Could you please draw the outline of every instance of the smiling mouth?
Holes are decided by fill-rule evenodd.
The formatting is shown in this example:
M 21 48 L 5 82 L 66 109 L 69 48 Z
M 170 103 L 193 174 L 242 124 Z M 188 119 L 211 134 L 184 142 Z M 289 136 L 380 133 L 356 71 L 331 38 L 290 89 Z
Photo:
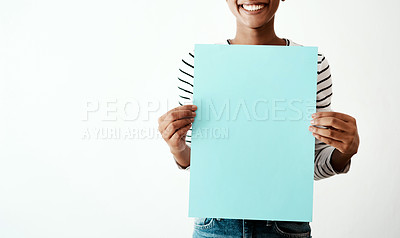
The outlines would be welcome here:
M 252 14 L 256 13 L 261 12 L 267 5 L 263 3 L 259 3 L 255 4 L 242 4 L 238 6 L 244 10 L 249 13 L 254 13 Z

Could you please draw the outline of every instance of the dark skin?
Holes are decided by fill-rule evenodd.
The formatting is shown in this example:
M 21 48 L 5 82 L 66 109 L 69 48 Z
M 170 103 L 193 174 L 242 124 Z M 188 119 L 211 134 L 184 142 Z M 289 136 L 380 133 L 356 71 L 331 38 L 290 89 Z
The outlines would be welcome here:
M 280 2 L 279 0 L 226 0 L 230 10 L 236 18 L 236 24 L 237 28 L 235 38 L 230 40 L 230 44 L 255 45 L 286 45 L 285 40 L 276 36 L 274 28 L 274 22 L 275 14 L 278 9 Z M 359 146 L 359 138 L 356 121 L 353 117 L 342 113 L 334 112 L 318 112 L 312 115 L 313 119 L 310 124 L 309 129 L 315 138 L 329 145 L 336 147 L 331 157 L 331 165 L 336 172 L 341 172 L 350 161 L 352 156 L 356 154 Z M 190 165 L 190 147 L 187 146 L 185 139 L 187 133 L 193 123 L 197 107 L 193 105 L 185 105 L 170 110 L 159 118 L 159 130 L 170 149 L 176 160 L 182 167 L 186 167 Z M 258 5 L 261 9 L 257 11 L 248 11 L 249 5 Z M 318 128 L 314 126 L 323 126 L 326 128 Z

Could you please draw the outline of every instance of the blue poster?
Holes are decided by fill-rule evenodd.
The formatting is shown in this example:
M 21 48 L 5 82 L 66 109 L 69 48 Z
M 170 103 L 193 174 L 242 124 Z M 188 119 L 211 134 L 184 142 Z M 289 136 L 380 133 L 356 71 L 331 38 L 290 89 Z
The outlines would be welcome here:
M 197 44 L 195 48 L 195 73 L 193 103 L 199 107 L 192 129 L 189 205 L 189 217 L 298 221 L 312 221 L 314 162 L 314 138 L 308 130 L 312 113 L 316 111 L 317 59 L 318 51 L 316 47 L 243 45 L 217 45 Z

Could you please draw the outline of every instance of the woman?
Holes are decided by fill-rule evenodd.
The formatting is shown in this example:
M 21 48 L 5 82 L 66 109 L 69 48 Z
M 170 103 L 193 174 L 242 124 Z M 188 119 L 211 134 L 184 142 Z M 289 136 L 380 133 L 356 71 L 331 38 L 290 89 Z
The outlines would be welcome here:
M 309 128 L 316 140 L 315 153 L 315 180 L 326 178 L 341 173 L 348 173 L 352 156 L 358 152 L 359 140 L 355 118 L 345 114 L 331 111 L 330 105 L 332 94 L 332 80 L 328 60 L 320 53 L 318 59 L 317 100 L 317 111 L 312 117 Z M 196 106 L 192 104 L 194 73 L 194 52 L 189 52 L 182 60 L 179 70 L 178 80 L 179 100 L 180 106 L 169 111 L 159 118 L 159 130 L 168 145 L 179 168 L 189 170 L 190 166 L 190 146 L 191 126 L 196 115 Z M 222 44 L 263 45 L 300 46 L 291 40 L 277 37 L 274 28 L 274 16 L 280 4 L 280 0 L 226 0 L 231 11 L 236 18 L 236 37 L 228 40 Z M 255 220 L 208 218 L 195 218 L 193 237 L 311 237 L 311 229 L 308 222 L 259 221 Z

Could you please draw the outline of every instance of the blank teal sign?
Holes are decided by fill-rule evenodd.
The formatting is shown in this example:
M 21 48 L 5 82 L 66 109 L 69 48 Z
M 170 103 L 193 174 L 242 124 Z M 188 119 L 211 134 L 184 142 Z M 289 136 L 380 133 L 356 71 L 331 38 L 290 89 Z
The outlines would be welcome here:
M 193 103 L 198 106 L 197 115 L 192 130 L 189 206 L 189 217 L 298 221 L 312 221 L 314 158 L 314 138 L 308 130 L 312 113 L 316 111 L 317 47 L 285 46 L 226 45 L 195 45 L 195 73 Z

